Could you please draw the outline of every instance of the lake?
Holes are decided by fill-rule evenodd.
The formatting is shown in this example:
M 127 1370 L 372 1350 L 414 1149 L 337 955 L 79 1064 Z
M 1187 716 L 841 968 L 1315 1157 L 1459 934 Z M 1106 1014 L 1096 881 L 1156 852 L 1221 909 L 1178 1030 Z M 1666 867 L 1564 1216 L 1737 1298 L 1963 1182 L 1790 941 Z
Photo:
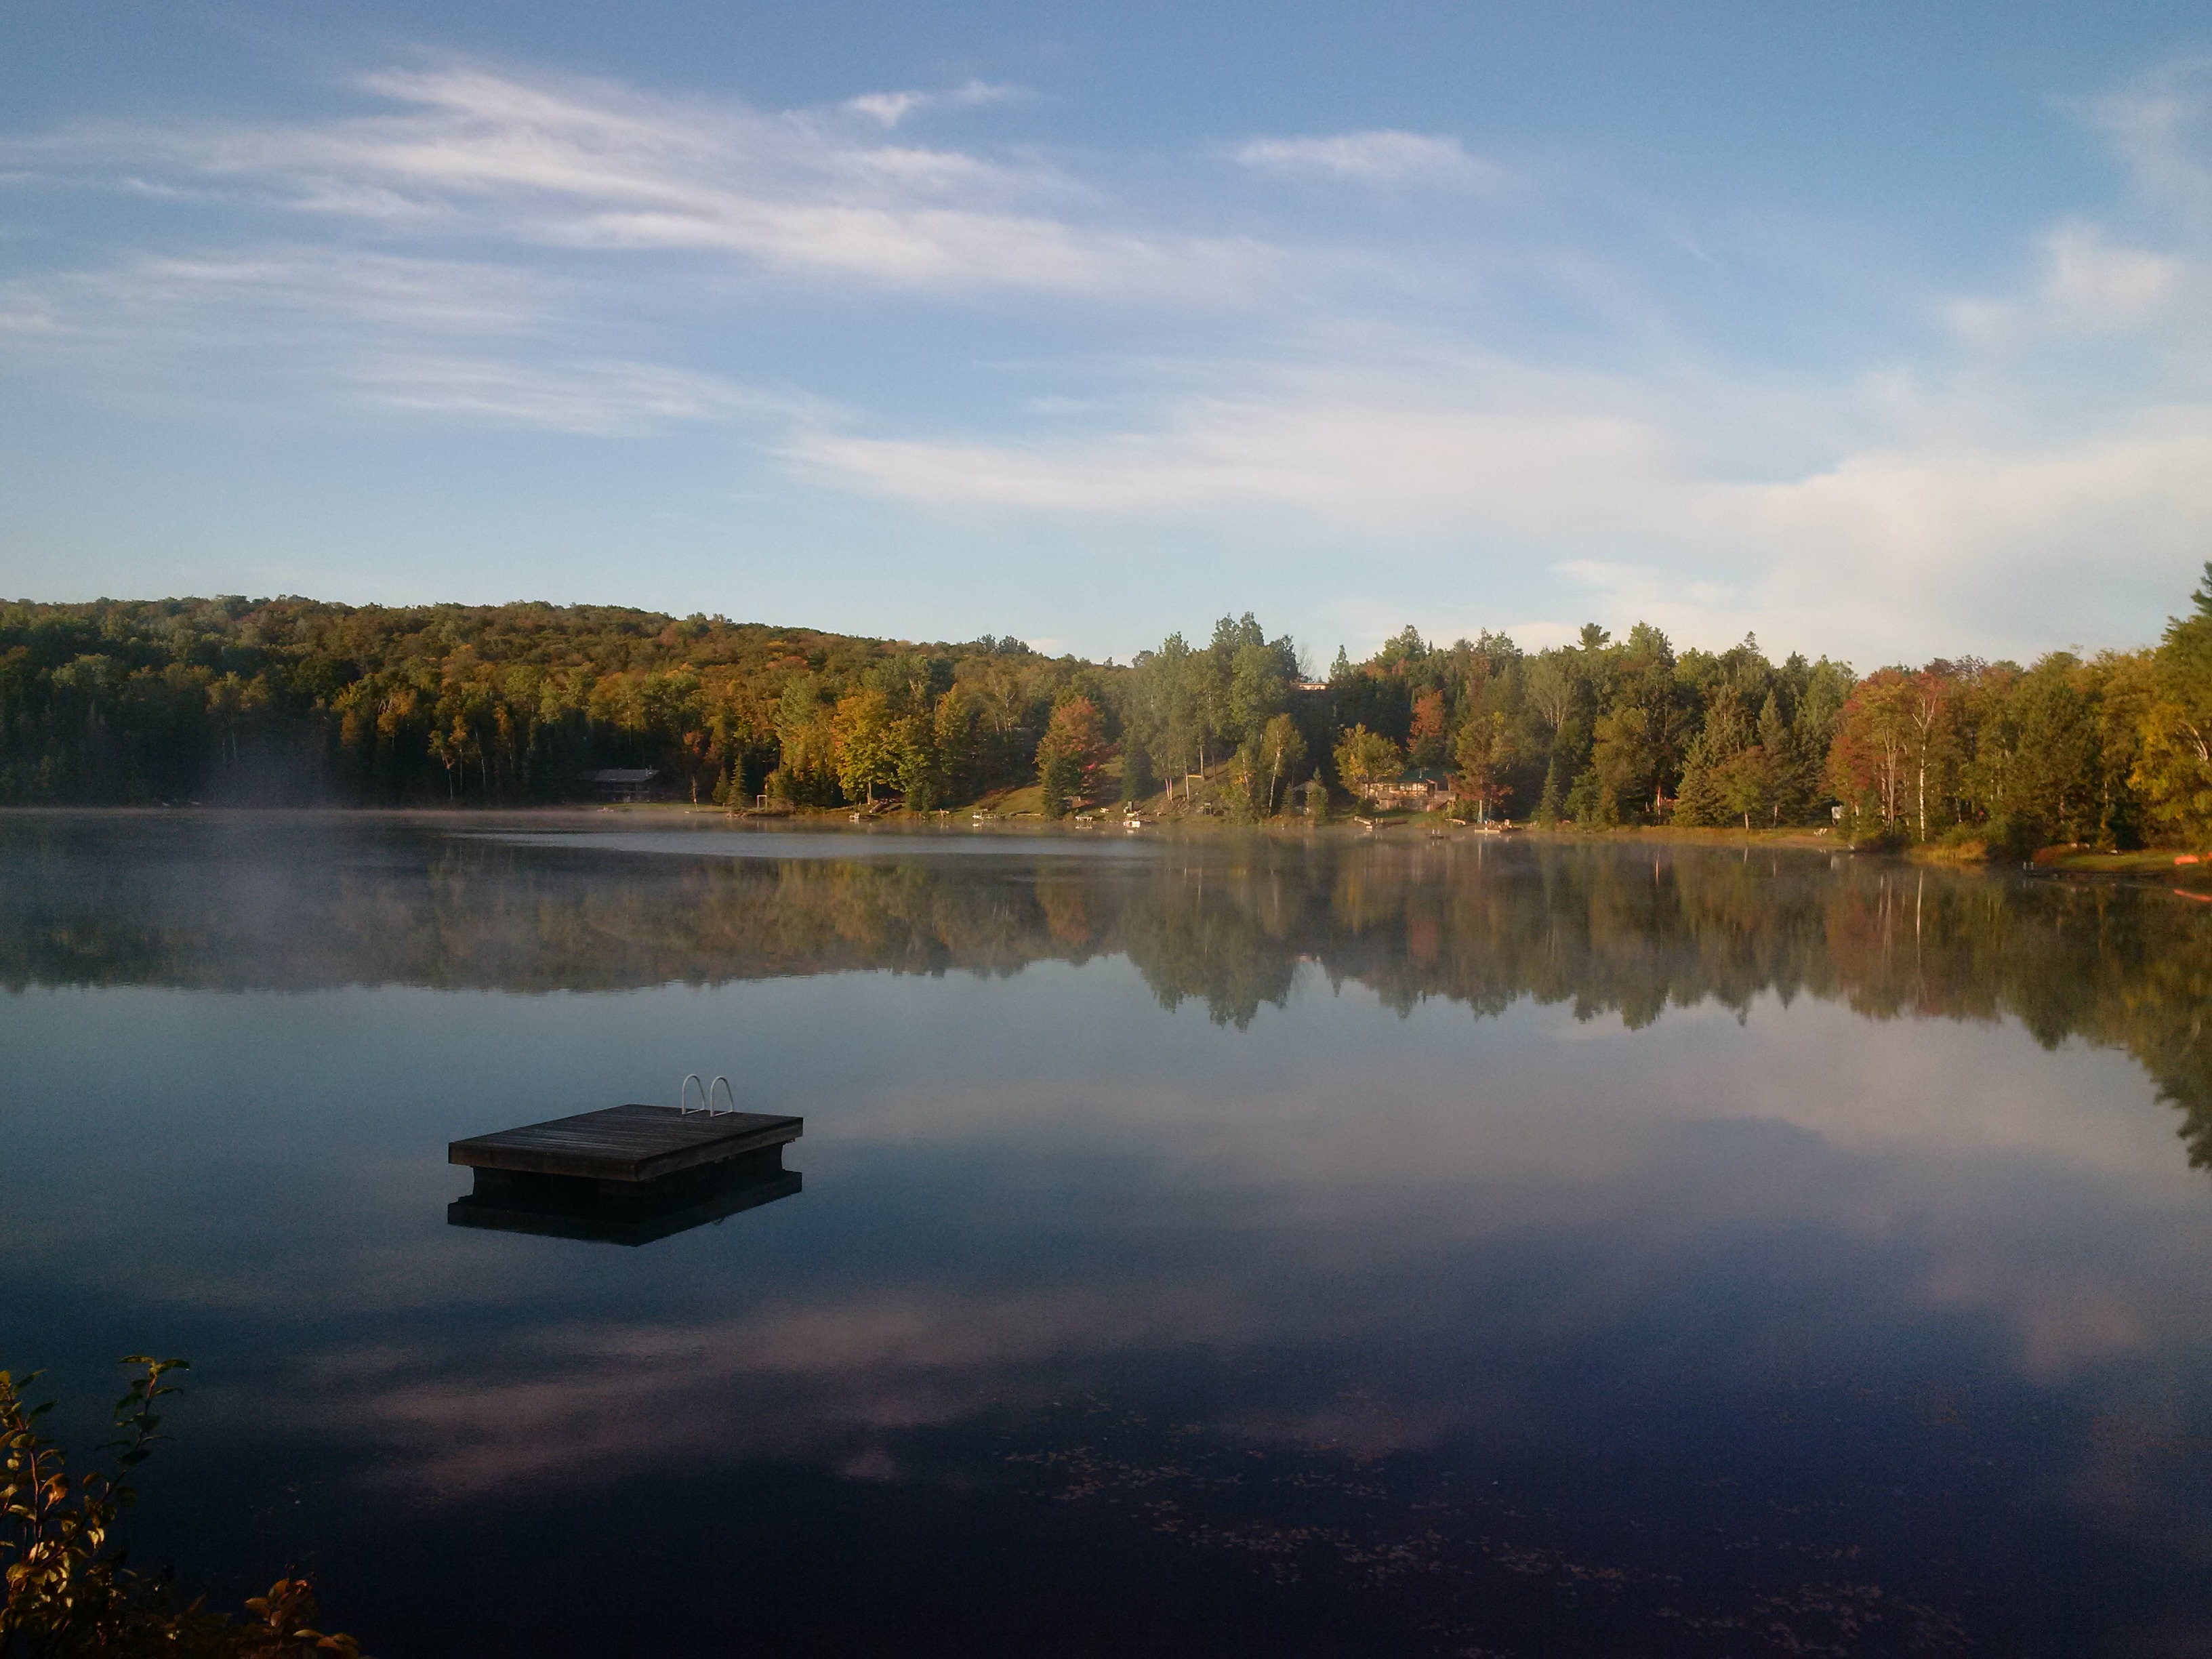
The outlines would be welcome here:
M 731 830 L 718 818 L 0 815 L 0 1366 L 46 1369 L 66 1443 L 89 1449 L 125 1352 L 185 1354 L 194 1366 L 131 1522 L 135 1556 L 233 1601 L 296 1565 L 374 1654 L 1661 1655 L 2200 1652 L 2212 1622 L 2212 908 L 2147 885 L 1937 872 L 1840 854 L 1420 837 L 1201 840 Z M 728 1074 L 744 1109 L 803 1115 L 799 1191 L 641 1246 L 449 1224 L 452 1139 L 625 1101 L 674 1104 L 684 1073 Z

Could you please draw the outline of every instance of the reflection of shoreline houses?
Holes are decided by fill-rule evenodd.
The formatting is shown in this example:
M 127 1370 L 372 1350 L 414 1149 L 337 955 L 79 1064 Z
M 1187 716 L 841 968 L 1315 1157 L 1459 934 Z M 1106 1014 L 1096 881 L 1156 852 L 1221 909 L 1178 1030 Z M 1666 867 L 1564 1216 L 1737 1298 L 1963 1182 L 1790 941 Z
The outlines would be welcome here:
M 1437 769 L 1407 768 L 1395 781 L 1370 783 L 1364 793 L 1367 800 L 1375 806 L 1421 811 L 1446 803 L 1453 794 L 1450 775 Z

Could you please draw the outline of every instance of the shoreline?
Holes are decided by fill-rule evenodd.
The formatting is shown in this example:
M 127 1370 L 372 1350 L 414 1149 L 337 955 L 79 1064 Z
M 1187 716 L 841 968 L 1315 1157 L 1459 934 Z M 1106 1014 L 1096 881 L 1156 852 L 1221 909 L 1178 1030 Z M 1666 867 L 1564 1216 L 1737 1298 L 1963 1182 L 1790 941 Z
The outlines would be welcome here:
M 807 808 L 774 813 L 682 802 L 384 805 L 221 804 L 98 805 L 71 804 L 0 804 L 0 819 L 122 818 L 222 820 L 261 817 L 487 824 L 495 821 L 703 820 L 773 834 L 781 828 L 860 835 L 940 833 L 1085 836 L 1132 833 L 1109 807 L 1085 819 L 1048 819 L 1030 811 L 978 817 L 973 805 L 922 817 L 897 810 L 857 817 L 850 807 Z M 1277 841 L 1296 838 L 1528 842 L 1559 845 L 1632 844 L 1827 854 L 1932 866 L 1966 873 L 2012 868 L 2009 860 L 1957 856 L 1938 845 L 1855 845 L 1824 828 L 1802 826 L 1759 830 L 1660 825 L 1587 829 L 1571 824 L 1483 829 L 1419 814 L 1385 814 L 1368 822 L 1347 814 L 1317 823 L 1289 817 L 1244 824 L 1200 814 L 1142 817 L 1140 833 L 1159 840 L 1258 835 Z M 2051 874 L 2146 878 L 2212 885 L 2212 854 L 2194 854 L 2180 848 L 2106 851 L 2081 848 L 2045 848 L 2022 866 Z

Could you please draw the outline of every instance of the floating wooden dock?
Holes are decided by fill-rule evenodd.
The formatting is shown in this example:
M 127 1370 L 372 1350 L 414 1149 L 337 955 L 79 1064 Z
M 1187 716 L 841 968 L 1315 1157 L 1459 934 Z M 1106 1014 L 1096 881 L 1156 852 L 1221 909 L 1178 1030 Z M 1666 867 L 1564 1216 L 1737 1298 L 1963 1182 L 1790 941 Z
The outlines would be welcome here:
M 448 1162 L 475 1170 L 475 1191 L 448 1206 L 450 1224 L 640 1245 L 800 1191 L 801 1175 L 781 1168 L 781 1147 L 803 1134 L 803 1119 L 794 1116 L 628 1104 L 451 1142 Z
M 709 1113 L 652 1105 L 627 1104 L 449 1143 L 449 1163 L 487 1170 L 629 1183 L 647 1182 L 787 1143 L 803 1134 L 803 1118 L 743 1112 Z

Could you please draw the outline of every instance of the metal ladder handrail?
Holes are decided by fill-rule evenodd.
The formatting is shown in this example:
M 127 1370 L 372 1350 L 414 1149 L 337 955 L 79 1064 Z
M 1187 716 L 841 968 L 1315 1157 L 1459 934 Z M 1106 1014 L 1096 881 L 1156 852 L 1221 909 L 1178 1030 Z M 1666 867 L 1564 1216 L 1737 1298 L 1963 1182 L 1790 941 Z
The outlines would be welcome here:
M 679 1112 L 688 1115 L 695 1109 L 710 1116 L 736 1114 L 737 1109 L 733 1086 L 726 1074 L 716 1074 L 711 1085 L 702 1081 L 696 1073 L 686 1074 L 679 1087 Z M 713 1105 L 714 1090 L 720 1087 L 730 1102 L 727 1108 L 718 1110 Z M 698 1085 L 702 1097 L 702 1107 L 694 1109 L 688 1104 L 690 1091 L 694 1085 Z

